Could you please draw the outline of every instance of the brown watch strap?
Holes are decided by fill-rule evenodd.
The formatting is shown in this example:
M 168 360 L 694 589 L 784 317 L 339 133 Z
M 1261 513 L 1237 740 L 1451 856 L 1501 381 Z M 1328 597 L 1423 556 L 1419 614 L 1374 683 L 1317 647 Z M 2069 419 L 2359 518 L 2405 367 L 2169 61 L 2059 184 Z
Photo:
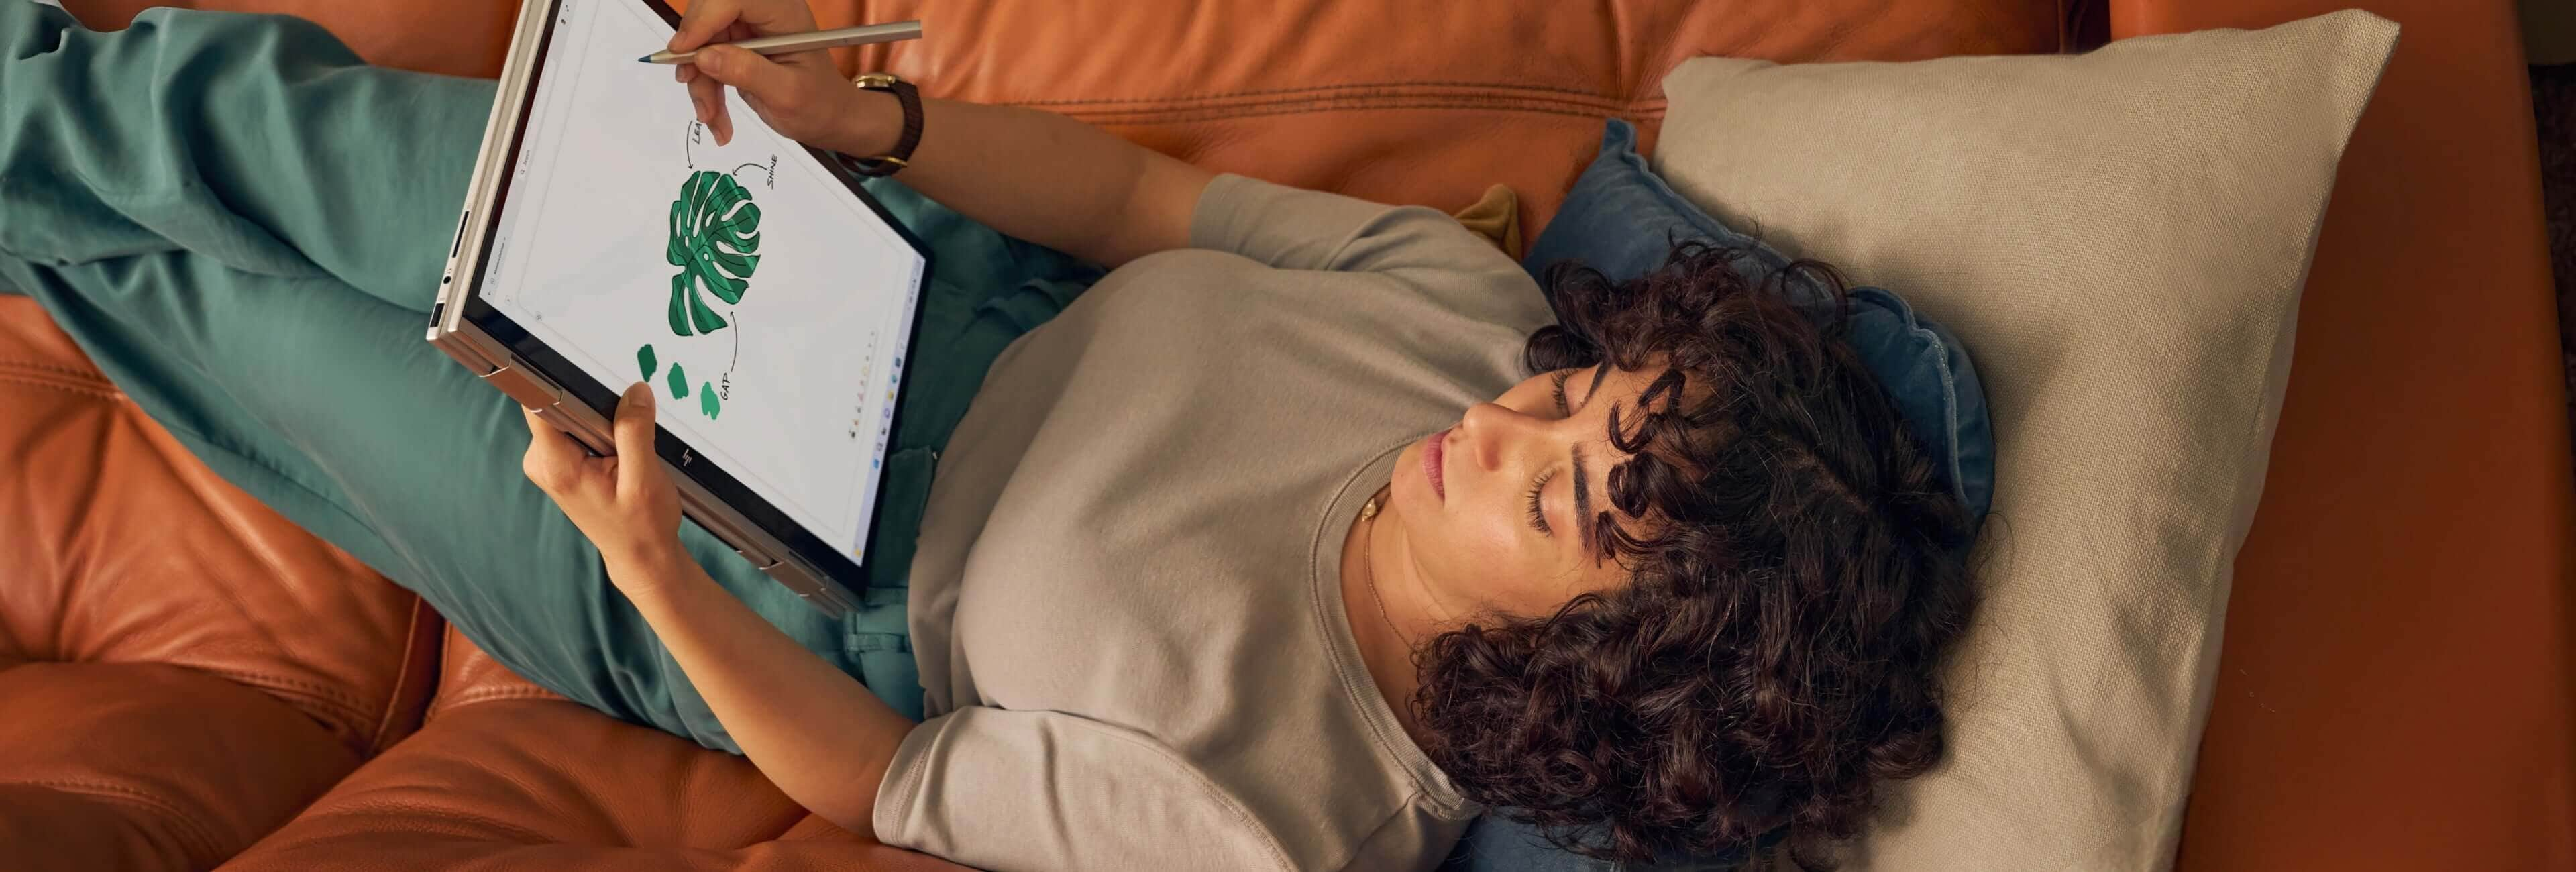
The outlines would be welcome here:
M 897 98 L 902 114 L 902 126 L 897 143 L 889 153 L 869 158 L 858 158 L 835 152 L 834 157 L 843 168 L 862 176 L 877 177 L 890 176 L 906 167 L 919 142 L 923 126 L 923 113 L 917 89 L 913 84 L 891 74 L 881 73 L 867 73 L 854 78 L 852 83 L 863 89 L 887 91 Z

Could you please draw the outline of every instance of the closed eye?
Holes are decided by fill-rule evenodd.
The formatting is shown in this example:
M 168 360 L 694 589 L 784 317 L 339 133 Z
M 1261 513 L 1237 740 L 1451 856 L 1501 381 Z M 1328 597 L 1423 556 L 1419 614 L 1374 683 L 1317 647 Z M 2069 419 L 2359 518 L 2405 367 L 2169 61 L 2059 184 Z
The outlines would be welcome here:
M 1573 369 L 1564 369 L 1557 372 L 1552 379 L 1552 388 L 1553 398 L 1561 417 L 1571 417 L 1571 411 L 1566 392 L 1566 386 L 1573 372 Z
M 1534 482 L 1527 495 L 1527 515 L 1532 527 L 1543 535 L 1552 536 L 1552 531 L 1543 512 L 1541 498 L 1544 488 L 1554 475 L 1553 469 L 1543 474 Z

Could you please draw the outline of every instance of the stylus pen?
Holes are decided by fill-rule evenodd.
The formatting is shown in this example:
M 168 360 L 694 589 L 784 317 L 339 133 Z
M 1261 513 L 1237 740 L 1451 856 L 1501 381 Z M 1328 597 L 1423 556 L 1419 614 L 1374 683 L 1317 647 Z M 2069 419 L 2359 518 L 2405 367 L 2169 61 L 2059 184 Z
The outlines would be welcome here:
M 898 22 L 822 30 L 749 39 L 729 44 L 764 56 L 853 45 L 894 42 L 919 38 L 922 30 L 920 20 L 909 20 Z M 659 64 L 692 63 L 697 50 L 677 53 L 665 50 L 640 57 L 641 62 Z

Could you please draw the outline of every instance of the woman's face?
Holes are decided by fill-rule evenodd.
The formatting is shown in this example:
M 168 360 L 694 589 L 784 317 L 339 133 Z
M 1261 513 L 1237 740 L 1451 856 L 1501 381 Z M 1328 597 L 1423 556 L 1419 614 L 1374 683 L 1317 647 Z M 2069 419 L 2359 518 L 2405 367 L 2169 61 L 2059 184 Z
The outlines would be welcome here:
M 1549 615 L 1577 594 L 1614 588 L 1625 581 L 1626 572 L 1594 548 L 1593 519 L 1608 507 L 1605 484 L 1609 469 L 1629 458 L 1607 440 L 1610 409 L 1625 405 L 1632 421 L 1637 396 L 1663 369 L 1619 370 L 1606 365 L 1538 374 L 1518 384 L 1490 402 L 1470 407 L 1456 424 L 1403 450 L 1396 463 L 1387 510 L 1396 522 L 1412 567 L 1447 622 L 1496 613 L 1525 618 Z

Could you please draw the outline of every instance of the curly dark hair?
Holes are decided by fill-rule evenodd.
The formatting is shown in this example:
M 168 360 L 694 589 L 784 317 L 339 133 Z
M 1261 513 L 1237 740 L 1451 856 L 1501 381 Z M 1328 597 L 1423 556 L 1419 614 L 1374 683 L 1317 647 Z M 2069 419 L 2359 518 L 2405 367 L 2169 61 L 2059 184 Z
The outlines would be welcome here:
M 1468 797 L 1540 829 L 1561 846 L 1597 857 L 1635 862 L 1732 855 L 1826 869 L 1876 807 L 1882 782 L 1923 774 L 1944 754 L 1941 669 L 1976 604 L 1966 548 L 1976 523 L 1842 335 L 1850 303 L 1843 280 L 1829 265 L 1803 260 L 1750 282 L 1733 265 L 1744 251 L 1685 242 L 1653 273 L 1618 285 L 1580 264 L 1558 264 L 1545 277 L 1561 320 L 1528 338 L 1524 361 L 1534 373 L 1606 362 L 1627 370 L 1668 365 L 1631 406 L 1612 411 L 1609 438 L 1632 457 L 1609 471 L 1608 500 L 1627 526 L 1602 510 L 1595 544 L 1632 578 L 1623 588 L 1578 596 L 1544 619 L 1498 618 L 1440 634 L 1415 653 L 1423 684 L 1413 703 L 1433 758 Z

